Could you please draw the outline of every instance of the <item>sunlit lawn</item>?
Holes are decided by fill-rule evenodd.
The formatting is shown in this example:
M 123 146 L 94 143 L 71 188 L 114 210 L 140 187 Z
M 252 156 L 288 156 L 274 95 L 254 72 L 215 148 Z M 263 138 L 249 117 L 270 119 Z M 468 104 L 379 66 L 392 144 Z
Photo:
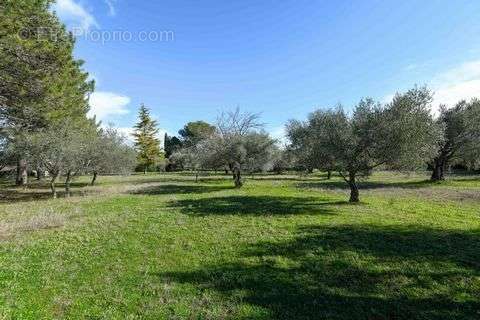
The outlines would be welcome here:
M 25 192 L 2 185 L 0 202 L 0 319 L 141 319 L 480 319 L 480 177 L 457 176 L 441 184 L 428 184 L 426 175 L 379 173 L 363 184 L 361 205 L 349 205 L 345 185 L 337 178 L 327 182 L 323 176 L 273 175 L 250 177 L 243 189 L 235 190 L 227 176 L 205 176 L 198 184 L 188 172 L 179 174 L 100 178 L 100 186 L 87 187 L 87 177 L 77 181 L 74 198 L 50 200 L 47 187 L 35 186 Z

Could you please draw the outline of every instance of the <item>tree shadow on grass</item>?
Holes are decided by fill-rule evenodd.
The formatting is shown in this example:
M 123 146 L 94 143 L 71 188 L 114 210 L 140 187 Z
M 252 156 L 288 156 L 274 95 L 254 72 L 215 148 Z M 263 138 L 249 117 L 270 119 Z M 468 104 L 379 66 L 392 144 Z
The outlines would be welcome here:
M 180 208 L 182 213 L 197 216 L 220 215 L 281 215 L 304 214 L 310 215 L 325 214 L 335 214 L 335 210 L 330 206 L 339 205 L 346 205 L 349 203 L 344 201 L 332 202 L 321 202 L 318 197 L 288 197 L 266 196 L 228 196 L 226 197 L 214 197 L 173 201 L 169 205 L 172 207 Z
M 177 194 L 198 194 L 216 192 L 234 189 L 235 188 L 231 186 L 201 185 L 184 185 L 168 184 L 166 185 L 152 186 L 133 191 L 132 194 L 156 195 Z
M 38 201 L 51 199 L 52 197 L 51 193 L 46 190 L 44 191 L 38 191 L 14 189 L 5 189 L 0 191 L 0 203 L 14 203 L 23 202 Z
M 429 180 L 421 180 L 419 181 L 393 182 L 387 182 L 365 181 L 359 182 L 358 185 L 359 189 L 363 190 L 384 189 L 392 188 L 409 189 L 417 189 L 430 187 L 440 183 L 438 182 L 433 182 Z M 308 182 L 296 184 L 298 188 L 312 188 L 332 190 L 339 189 L 345 190 L 349 189 L 348 184 L 343 181 L 325 180 L 322 182 Z
M 270 242 L 260 242 L 245 249 L 243 257 L 235 262 L 210 266 L 190 272 L 173 272 L 156 274 L 161 281 L 193 284 L 201 291 L 210 290 L 219 293 L 227 306 L 238 302 L 256 307 L 244 319 L 454 319 L 478 319 L 480 314 L 479 280 L 480 240 L 479 232 L 458 232 L 412 227 L 399 228 L 393 227 L 376 227 L 364 228 L 356 226 L 328 227 L 303 227 L 298 237 L 293 240 Z

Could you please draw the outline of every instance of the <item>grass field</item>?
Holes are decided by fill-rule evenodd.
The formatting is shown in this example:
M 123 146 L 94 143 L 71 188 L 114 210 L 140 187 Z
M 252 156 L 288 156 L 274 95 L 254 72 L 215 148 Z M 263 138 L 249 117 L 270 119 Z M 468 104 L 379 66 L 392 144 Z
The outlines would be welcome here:
M 480 319 L 480 178 L 458 176 L 440 184 L 425 183 L 427 176 L 379 173 L 363 184 L 360 205 L 349 205 L 346 186 L 336 178 L 328 182 L 323 176 L 269 175 L 249 179 L 242 190 L 233 189 L 231 181 L 222 176 L 205 177 L 197 184 L 189 174 L 180 174 L 101 178 L 99 186 L 86 187 L 87 178 L 77 181 L 73 198 L 50 200 L 47 189 L 37 185 L 24 192 L 3 184 L 0 201 L 0 319 L 436 319 Z

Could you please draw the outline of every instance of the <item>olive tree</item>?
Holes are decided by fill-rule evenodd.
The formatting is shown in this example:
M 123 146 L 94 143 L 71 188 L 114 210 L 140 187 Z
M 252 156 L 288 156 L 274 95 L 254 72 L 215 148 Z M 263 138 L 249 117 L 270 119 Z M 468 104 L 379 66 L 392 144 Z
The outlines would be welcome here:
M 390 104 L 383 105 L 370 99 L 364 99 L 354 108 L 353 113 L 349 114 L 340 106 L 334 109 L 314 111 L 301 126 L 305 132 L 305 138 L 300 139 L 302 144 L 299 149 L 302 152 L 310 152 L 312 157 L 319 155 L 320 162 L 327 161 L 326 165 L 331 166 L 344 180 L 350 188 L 350 202 L 359 202 L 358 177 L 368 177 L 374 169 L 382 165 L 397 169 L 406 168 L 412 168 L 422 165 L 436 150 L 437 140 L 439 129 L 430 113 L 431 93 L 425 88 L 415 88 L 403 94 L 397 94 Z M 299 123 L 292 122 L 286 127 L 289 131 L 298 129 Z M 291 131 L 290 136 L 295 133 Z
M 259 115 L 250 113 L 243 113 L 237 108 L 235 111 L 223 113 L 218 117 L 215 131 L 213 131 L 209 137 L 199 142 L 196 146 L 196 151 L 199 163 L 202 167 L 213 168 L 228 167 L 232 173 L 235 187 L 239 188 L 243 186 L 242 174 L 244 170 L 255 170 L 265 167 L 272 159 L 276 142 L 266 133 L 261 130 L 263 126 L 259 121 Z
M 119 131 L 114 128 L 99 129 L 94 139 L 90 142 L 88 150 L 86 154 L 88 158 L 88 170 L 92 175 L 91 185 L 93 186 L 97 180 L 98 175 L 105 174 L 127 174 L 132 172 L 136 165 L 136 158 L 137 156 L 134 148 L 128 145 L 126 137 L 118 132 Z
M 322 148 L 318 148 L 315 143 L 311 138 L 312 133 L 311 130 L 320 124 L 318 122 L 324 119 L 325 114 L 321 111 L 316 111 L 310 115 L 308 123 L 296 120 L 291 120 L 287 125 L 287 136 L 291 143 L 288 148 L 289 152 L 295 155 L 294 159 L 296 165 L 310 172 L 312 172 L 314 168 L 328 172 L 328 178 L 330 179 L 332 170 L 335 168 L 332 155 L 326 151 L 329 150 Z
M 64 174 L 66 178 L 65 185 L 66 196 L 70 196 L 70 185 L 72 180 L 75 175 L 85 172 L 89 165 L 90 159 L 88 152 L 94 130 L 93 126 L 81 126 L 65 119 L 61 124 L 53 126 L 25 136 L 25 143 L 24 147 L 27 154 L 29 162 L 36 163 L 47 170 L 50 176 L 50 185 L 53 198 L 57 197 L 56 183 L 60 175 Z
M 445 106 L 441 106 L 440 115 L 437 120 L 438 124 L 444 127 L 444 129 L 437 154 L 433 157 L 432 166 L 433 170 L 431 180 L 436 181 L 444 180 L 444 175 L 446 170 L 451 163 L 461 157 L 467 157 L 473 154 L 479 154 L 476 151 L 480 149 L 480 100 L 474 99 L 469 102 L 463 101 L 459 102 L 455 107 L 449 109 Z

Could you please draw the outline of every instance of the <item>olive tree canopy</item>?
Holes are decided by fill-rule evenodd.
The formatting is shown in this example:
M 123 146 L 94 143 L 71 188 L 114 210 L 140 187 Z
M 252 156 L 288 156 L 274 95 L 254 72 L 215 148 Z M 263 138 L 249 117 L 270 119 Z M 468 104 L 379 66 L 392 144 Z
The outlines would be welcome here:
M 463 101 L 459 102 L 455 107 L 449 109 L 445 106 L 441 106 L 440 115 L 437 120 L 438 124 L 444 127 L 442 138 L 440 141 L 438 152 L 433 159 L 432 164 L 433 170 L 431 180 L 434 181 L 444 180 L 444 173 L 448 166 L 454 161 L 462 158 L 471 162 L 480 152 L 480 100 L 474 99 L 469 102 Z
M 350 115 L 340 106 L 333 109 L 316 111 L 311 114 L 306 122 L 291 121 L 287 128 L 289 137 L 294 148 L 303 153 L 307 153 L 303 157 L 317 161 L 318 166 L 331 168 L 337 171 L 349 186 L 351 191 L 350 202 L 359 202 L 359 191 L 357 183 L 358 177 L 368 177 L 374 168 L 384 165 L 397 169 L 411 169 L 423 165 L 436 150 L 437 140 L 439 130 L 430 113 L 431 93 L 425 88 L 415 88 L 403 94 L 397 94 L 390 104 L 383 105 L 371 99 L 362 99 Z
M 259 121 L 259 115 L 250 113 L 243 113 L 237 108 L 235 111 L 222 113 L 218 118 L 215 130 L 209 130 L 209 135 L 199 140 L 193 145 L 185 148 L 175 154 L 173 158 L 187 163 L 191 168 L 201 169 L 228 167 L 232 173 L 235 186 L 239 188 L 243 185 L 242 172 L 246 170 L 251 172 L 265 169 L 267 165 L 272 163 L 276 148 L 276 141 L 267 134 L 261 130 L 263 126 Z

